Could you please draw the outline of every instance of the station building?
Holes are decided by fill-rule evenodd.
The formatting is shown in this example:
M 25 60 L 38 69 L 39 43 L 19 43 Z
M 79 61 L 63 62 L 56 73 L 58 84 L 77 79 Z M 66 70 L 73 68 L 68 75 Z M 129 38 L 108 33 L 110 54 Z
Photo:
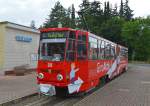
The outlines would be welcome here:
M 6 22 L 0 22 L 0 75 L 4 75 L 6 73 L 4 72 L 10 71 L 15 69 L 13 68 L 17 66 L 21 66 L 25 65 L 32 69 L 32 68 L 36 68 L 37 62 L 37 58 L 39 43 L 40 32 L 36 29 L 33 29 L 29 27 L 13 23 L 5 21 Z

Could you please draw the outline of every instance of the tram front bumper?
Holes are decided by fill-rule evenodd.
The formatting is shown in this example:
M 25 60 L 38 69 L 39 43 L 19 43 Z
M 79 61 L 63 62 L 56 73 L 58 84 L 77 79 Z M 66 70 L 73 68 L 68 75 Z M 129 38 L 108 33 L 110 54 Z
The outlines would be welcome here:
M 49 95 L 50 96 L 56 95 L 56 91 L 55 86 L 53 86 L 49 84 L 39 84 L 39 92 L 45 95 Z

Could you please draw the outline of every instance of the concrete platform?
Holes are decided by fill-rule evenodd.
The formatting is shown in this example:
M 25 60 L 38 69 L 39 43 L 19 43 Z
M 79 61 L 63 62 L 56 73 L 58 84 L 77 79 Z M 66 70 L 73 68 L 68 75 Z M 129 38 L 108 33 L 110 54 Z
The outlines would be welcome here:
M 0 76 L 0 105 L 4 103 L 5 103 L 15 100 L 19 99 L 23 97 L 24 97 L 37 93 L 37 89 L 38 89 L 36 82 L 36 75 L 34 71 L 33 73 L 25 75 L 26 76 Z
M 93 93 L 82 100 L 76 103 L 75 106 L 150 106 L 150 67 L 146 66 L 138 66 L 138 64 L 134 65 L 130 65 L 128 71 L 110 82 L 103 87 Z

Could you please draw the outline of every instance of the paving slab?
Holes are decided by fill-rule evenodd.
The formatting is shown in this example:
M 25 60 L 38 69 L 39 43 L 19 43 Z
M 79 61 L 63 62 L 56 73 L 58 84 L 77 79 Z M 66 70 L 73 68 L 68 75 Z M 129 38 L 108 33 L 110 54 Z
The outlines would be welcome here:
M 29 95 L 31 95 L 37 93 L 38 87 L 36 83 L 36 73 L 34 72 L 30 73 L 32 74 L 28 74 L 24 76 L 0 76 L 0 104 L 6 103 L 20 98 L 25 97 Z
M 137 64 L 135 65 L 130 65 L 128 71 L 124 73 L 120 76 L 110 82 L 103 87 L 96 91 L 90 95 L 86 97 L 82 100 L 76 103 L 75 106 L 150 106 L 150 67 L 142 66 L 141 66 Z

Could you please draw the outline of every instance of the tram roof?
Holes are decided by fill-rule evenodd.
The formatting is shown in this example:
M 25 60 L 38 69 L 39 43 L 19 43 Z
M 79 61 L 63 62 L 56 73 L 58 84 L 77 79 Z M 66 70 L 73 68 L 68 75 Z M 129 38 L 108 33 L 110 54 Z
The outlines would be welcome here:
M 44 28 L 40 29 L 40 32 L 45 32 L 58 31 L 75 31 L 75 29 L 64 27 L 62 28 Z
M 40 32 L 46 32 L 59 31 L 76 31 L 89 32 L 81 29 L 74 29 L 66 27 L 61 27 L 63 28 L 44 28 L 40 29 Z

